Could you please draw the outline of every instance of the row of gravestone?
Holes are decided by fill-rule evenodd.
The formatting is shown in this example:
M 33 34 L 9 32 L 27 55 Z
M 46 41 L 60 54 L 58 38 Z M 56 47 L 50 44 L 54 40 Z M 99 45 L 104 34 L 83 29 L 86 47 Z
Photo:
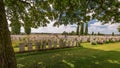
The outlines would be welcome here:
M 89 42 L 91 38 L 99 38 L 97 39 L 102 38 L 117 38 L 115 37 L 119 38 L 118 37 L 120 38 L 120 36 L 78 36 L 80 37 L 76 36 L 67 36 L 67 38 L 72 38 L 70 39 L 76 38 L 80 40 L 82 41 L 80 42 Z M 43 39 L 47 40 L 45 39 L 51 39 L 58 38 L 54 36 L 46 37 L 42 37 L 38 36 L 37 38 L 37 36 L 33 37 L 20 37 L 14 36 L 16 37 L 12 37 L 12 40 L 17 42 L 21 41 L 19 42 L 24 41 L 28 39 L 32 41 L 34 41 Z M 65 37 L 59 37 L 58 35 L 59 39 L 63 38 Z
M 120 39 L 119 35 L 118 37 L 114 37 L 108 36 L 110 37 L 106 36 L 84 36 L 76 37 L 72 36 L 74 37 L 70 36 L 66 38 L 69 39 L 74 39 L 75 38 L 81 41 L 82 42 L 90 42 L 91 39 L 100 39 L 104 40 L 111 39 L 112 37 L 113 41 L 115 39 Z M 28 41 L 29 40 L 34 42 L 34 41 L 38 40 L 42 40 L 55 39 L 57 37 L 47 37 L 43 38 L 45 37 L 40 38 L 42 37 L 35 38 L 27 37 L 29 38 L 24 38 L 24 40 L 23 39 L 19 37 L 20 38 L 15 38 L 14 40 L 18 42 L 20 41 L 21 42 L 21 41 L 25 42 L 23 41 Z M 62 39 L 62 37 L 58 38 L 61 39 Z M 18 40 L 19 40 L 19 41 L 18 41 Z
M 19 52 L 31 51 L 40 50 L 54 49 L 59 48 L 67 48 L 71 47 L 80 46 L 80 41 L 78 40 L 74 40 L 62 39 L 58 39 L 54 40 L 48 39 L 50 40 L 37 40 L 37 41 L 33 43 L 29 42 L 23 43 L 19 43 Z M 25 49 L 27 46 L 28 50 Z M 35 47 L 35 49 L 32 48 Z
M 120 42 L 120 37 L 95 37 L 90 39 L 90 43 L 94 44 L 98 43 L 99 44 L 109 43 L 114 42 Z
M 48 37 L 50 36 L 46 37 L 38 36 L 30 37 L 32 36 L 28 37 L 20 36 L 22 37 L 18 36 L 19 37 L 15 36 L 16 37 L 13 36 L 11 37 L 12 41 L 17 41 L 15 42 L 21 41 L 25 41 L 23 40 L 29 39 L 33 41 L 36 40 L 43 39 L 56 38 L 61 39 L 62 38 L 66 38 L 63 36 L 57 36 L 59 37 L 53 36 Z M 67 36 L 67 38 L 77 38 L 82 39 L 83 42 L 87 40 L 86 39 L 90 37 L 91 36 L 79 36 L 81 37 L 75 36 Z
M 69 38 L 59 38 L 61 39 L 53 38 L 49 38 L 45 39 L 47 38 L 36 40 L 33 42 L 29 40 L 25 41 L 26 42 L 19 43 L 19 52 L 24 52 L 27 50 L 25 49 L 27 46 L 28 50 L 26 51 L 40 50 L 52 49 L 61 48 L 72 47 L 76 46 L 80 46 L 80 43 L 84 41 L 85 42 L 89 42 L 87 41 L 92 42 L 90 41 L 95 42 L 93 41 L 97 40 L 97 42 L 102 43 L 104 43 L 104 41 L 111 39 L 114 41 L 120 41 L 120 38 L 118 37 L 88 37 L 76 38 L 73 37 Z M 32 48 L 35 47 L 35 49 Z

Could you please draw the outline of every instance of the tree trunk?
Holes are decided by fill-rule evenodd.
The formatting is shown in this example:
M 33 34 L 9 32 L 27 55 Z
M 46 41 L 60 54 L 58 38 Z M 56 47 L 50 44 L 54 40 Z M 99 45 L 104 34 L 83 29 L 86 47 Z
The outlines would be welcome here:
M 78 23 L 77 26 L 76 35 L 79 35 L 80 33 L 80 23 Z
M 0 68 L 17 68 L 16 63 L 16 61 L 14 51 L 12 47 L 10 36 L 10 33 L 8 29 L 8 25 L 5 13 L 5 9 L 4 5 L 3 0 L 0 0 Z
M 85 31 L 85 35 L 88 35 L 88 21 L 86 24 Z
M 81 23 L 81 27 L 80 34 L 83 35 L 84 35 L 84 23 Z

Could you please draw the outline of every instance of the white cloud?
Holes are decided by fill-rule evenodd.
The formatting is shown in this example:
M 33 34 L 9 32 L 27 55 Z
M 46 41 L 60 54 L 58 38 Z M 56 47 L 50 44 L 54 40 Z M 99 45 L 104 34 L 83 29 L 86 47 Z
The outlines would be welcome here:
M 111 34 L 113 31 L 115 34 L 119 34 L 119 32 L 117 30 L 117 28 L 120 24 L 116 23 L 117 24 L 105 24 L 103 25 L 99 22 L 97 22 L 93 24 L 90 24 L 89 31 L 89 33 L 93 32 L 98 33 L 98 32 L 107 34 Z
M 113 31 L 115 34 L 119 34 L 119 31 L 118 33 L 117 28 L 120 24 L 105 24 L 103 25 L 99 22 L 97 22 L 93 24 L 90 24 L 89 29 L 89 33 L 93 32 L 98 33 L 98 32 L 107 34 L 111 34 Z M 66 26 L 62 25 L 59 27 L 55 27 L 51 26 L 53 25 L 53 22 L 51 23 L 46 27 L 41 27 L 37 29 L 32 28 L 32 32 L 42 33 L 40 32 L 47 33 L 62 33 L 64 31 L 71 32 L 72 31 L 76 31 L 76 25 L 68 25 Z
M 62 25 L 58 27 L 53 27 L 53 23 L 55 22 L 51 22 L 50 25 L 49 23 L 47 27 L 40 27 L 37 29 L 32 28 L 32 32 L 39 33 L 43 32 L 44 33 L 62 33 L 63 31 L 72 32 L 70 31 L 75 31 L 77 29 L 75 27 L 71 27 L 71 25 L 67 25 L 67 26 Z
M 101 23 L 99 22 L 95 22 L 97 23 L 91 24 L 91 26 L 95 26 L 96 27 L 101 26 Z

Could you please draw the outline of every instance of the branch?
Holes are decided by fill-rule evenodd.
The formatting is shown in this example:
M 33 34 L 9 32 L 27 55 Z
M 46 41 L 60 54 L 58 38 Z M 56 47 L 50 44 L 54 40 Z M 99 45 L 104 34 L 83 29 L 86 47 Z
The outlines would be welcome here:
M 31 7 L 32 7 L 31 4 L 26 1 L 21 0 L 17 0 L 20 2 L 28 5 Z

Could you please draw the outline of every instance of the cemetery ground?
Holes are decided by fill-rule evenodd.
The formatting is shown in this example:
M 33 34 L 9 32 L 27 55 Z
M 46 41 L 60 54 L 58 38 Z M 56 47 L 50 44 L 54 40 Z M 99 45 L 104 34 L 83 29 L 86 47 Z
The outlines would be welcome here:
M 16 53 L 17 63 L 18 68 L 120 68 L 120 42 L 114 42 L 116 43 L 112 43 L 102 44 L 92 45 L 89 43 L 81 43 L 81 47 L 66 48 L 60 49 L 51 50 L 39 51 L 32 52 L 20 53 Z M 15 51 L 17 50 L 16 48 Z

